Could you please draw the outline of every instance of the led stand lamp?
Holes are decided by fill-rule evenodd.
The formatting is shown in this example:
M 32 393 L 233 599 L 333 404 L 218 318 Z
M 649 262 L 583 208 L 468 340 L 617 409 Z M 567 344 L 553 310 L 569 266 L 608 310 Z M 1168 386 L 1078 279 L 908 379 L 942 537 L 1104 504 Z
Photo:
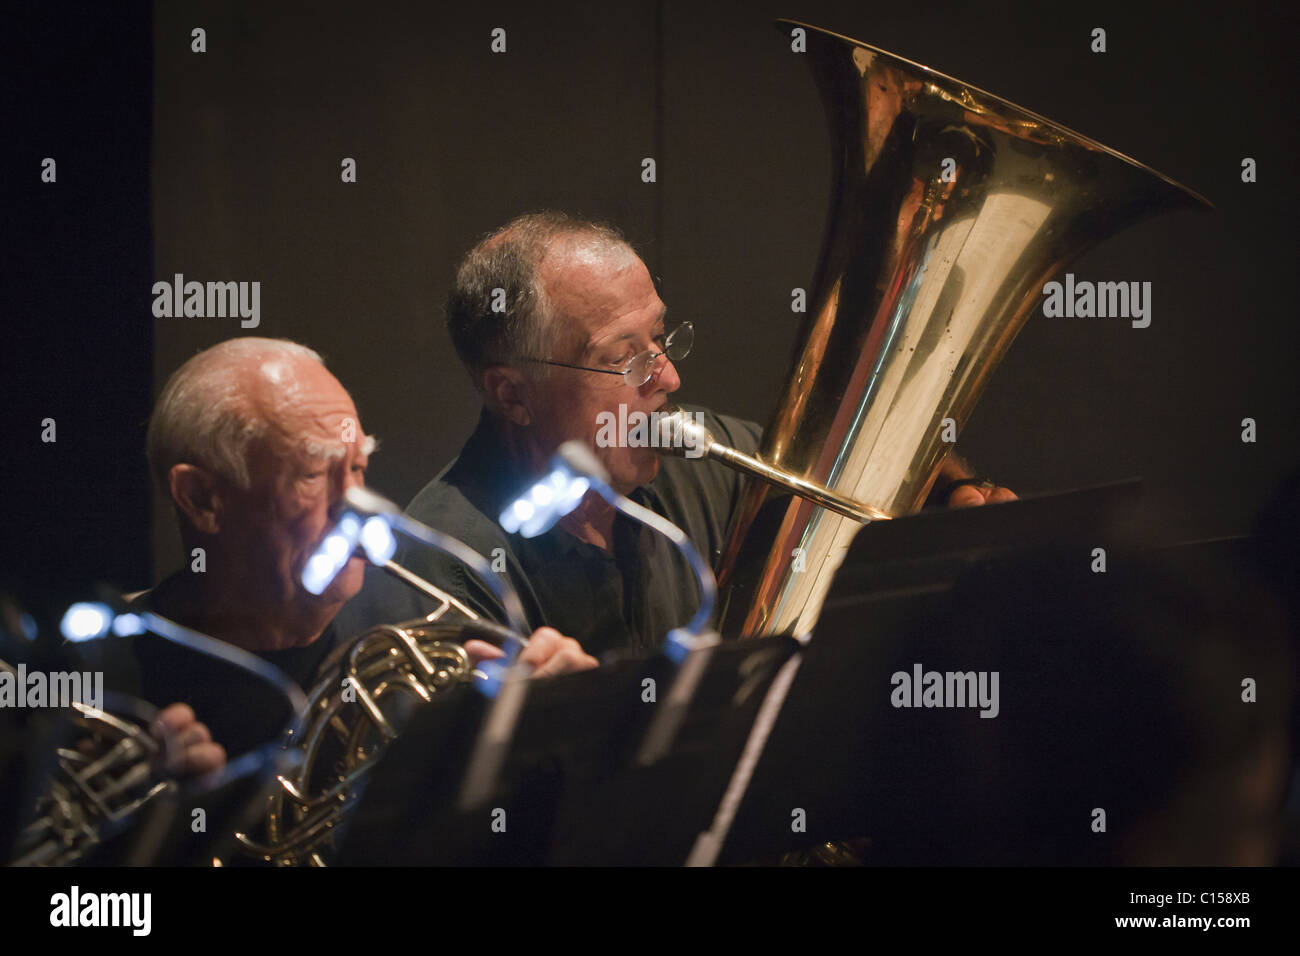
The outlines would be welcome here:
M 549 530 L 559 519 L 573 511 L 588 491 L 594 491 L 621 513 L 667 537 L 685 558 L 696 575 L 701 595 L 700 605 L 688 624 L 669 631 L 664 648 L 665 654 L 679 665 L 690 651 L 714 641 L 717 636 L 705 632 L 716 600 L 716 587 L 712 572 L 684 532 L 665 518 L 618 493 L 610 486 L 608 472 L 587 446 L 578 441 L 568 441 L 558 449 L 551 462 L 551 470 L 502 511 L 499 522 L 505 531 L 530 538 Z
M 478 686 L 490 696 L 494 696 L 507 669 L 513 666 L 520 648 L 527 645 L 529 629 L 521 602 L 508 580 L 493 571 L 485 558 L 462 542 L 403 514 L 396 504 L 369 489 L 354 487 L 345 492 L 344 500 L 347 508 L 308 561 L 303 573 L 303 586 L 313 594 L 322 593 L 342 570 L 360 545 L 370 563 L 383 568 L 407 584 L 440 601 L 446 598 L 426 581 L 393 560 L 397 547 L 395 529 L 458 560 L 473 570 L 492 592 L 504 609 L 511 632 L 501 632 L 505 638 L 505 658 L 481 663 L 478 668 L 488 678 Z
M 214 778 L 204 778 L 200 785 L 203 790 L 215 789 L 269 765 L 279 772 L 287 772 L 287 762 L 298 759 L 297 755 L 285 752 L 282 747 L 284 736 L 298 734 L 307 706 L 307 699 L 299 685 L 278 668 L 253 653 L 190 628 L 151 610 L 117 612 L 105 601 L 72 603 L 61 619 L 60 630 L 66 640 L 76 643 L 110 636 L 127 637 L 149 632 L 200 654 L 220 660 L 253 675 L 270 684 L 284 696 L 290 707 L 290 717 L 285 728 L 266 743 L 232 760 Z
M 347 509 L 304 568 L 303 587 L 320 594 L 333 581 L 360 544 L 368 559 L 408 584 L 441 601 L 442 597 L 424 580 L 392 560 L 397 548 L 394 527 L 412 538 L 456 558 L 476 572 L 501 603 L 511 629 L 503 658 L 480 663 L 475 670 L 483 677 L 475 682 L 476 689 L 494 701 L 477 736 L 462 785 L 458 804 L 465 810 L 482 803 L 495 789 L 496 780 L 509 748 L 524 703 L 530 667 L 517 661 L 519 649 L 527 645 L 529 629 L 518 594 L 504 577 L 493 572 L 487 559 L 460 541 L 403 514 L 396 504 L 368 489 L 353 487 L 343 495 Z
M 620 494 L 609 485 L 609 473 L 585 444 L 575 440 L 561 445 L 551 461 L 551 471 L 504 509 L 498 521 L 505 531 L 531 538 L 550 529 L 560 518 L 574 510 L 588 491 L 594 491 L 618 511 L 662 534 L 674 544 L 695 572 L 702 600 L 695 614 L 685 626 L 672 629 L 666 637 L 662 652 L 679 668 L 663 705 L 656 712 L 638 752 L 637 761 L 645 766 L 666 754 L 687 712 L 719 636 L 707 628 L 717 594 L 714 576 L 685 533 L 667 519 Z

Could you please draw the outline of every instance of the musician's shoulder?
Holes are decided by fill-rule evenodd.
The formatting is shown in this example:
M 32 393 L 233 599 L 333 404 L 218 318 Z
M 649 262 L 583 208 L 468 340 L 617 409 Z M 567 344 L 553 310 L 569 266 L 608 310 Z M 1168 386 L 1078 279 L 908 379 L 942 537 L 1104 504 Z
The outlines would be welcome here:
M 486 484 L 459 483 L 444 476 L 429 482 L 405 507 L 405 513 L 412 518 L 458 539 L 477 550 L 498 545 L 506 538 L 505 534 L 497 522 L 493 499 L 500 491 Z

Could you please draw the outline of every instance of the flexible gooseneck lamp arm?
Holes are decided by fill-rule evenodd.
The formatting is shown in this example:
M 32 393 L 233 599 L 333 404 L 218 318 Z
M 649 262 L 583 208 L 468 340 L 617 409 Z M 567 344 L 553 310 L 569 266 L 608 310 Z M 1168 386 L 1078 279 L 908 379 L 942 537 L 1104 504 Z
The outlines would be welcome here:
M 716 599 L 716 587 L 712 571 L 683 531 L 665 518 L 620 494 L 611 487 L 609 474 L 589 448 L 577 441 L 569 441 L 560 447 L 552 459 L 550 471 L 510 504 L 500 515 L 500 523 L 507 532 L 533 537 L 551 528 L 560 518 L 574 510 L 588 491 L 594 491 L 618 511 L 666 536 L 684 557 L 697 577 L 701 596 L 700 604 L 690 621 L 683 627 L 673 629 L 666 638 L 665 653 L 678 663 L 695 647 L 708 626 Z

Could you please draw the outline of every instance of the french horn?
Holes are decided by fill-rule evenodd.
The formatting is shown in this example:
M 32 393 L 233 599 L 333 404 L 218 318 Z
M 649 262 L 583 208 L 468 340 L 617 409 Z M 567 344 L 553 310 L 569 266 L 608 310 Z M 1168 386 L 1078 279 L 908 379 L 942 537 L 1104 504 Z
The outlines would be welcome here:
M 64 718 L 70 726 L 56 730 L 67 742 L 57 748 L 46 788 L 37 800 L 34 817 L 17 836 L 13 866 L 62 866 L 83 864 L 106 840 L 133 825 L 143 808 L 164 795 L 177 793 L 177 783 L 155 770 L 165 746 L 148 731 L 156 712 L 144 702 L 115 698 L 116 713 L 74 700 Z
M 27 772 L 35 813 L 16 838 L 13 865 L 73 865 L 93 861 L 100 846 L 132 829 L 111 852 L 126 854 L 127 865 L 157 863 L 166 829 L 182 798 L 189 799 L 227 784 L 266 764 L 275 754 L 256 755 L 182 786 L 168 760 L 181 745 L 165 724 L 158 721 L 160 711 L 149 702 L 122 693 L 108 693 L 91 703 L 75 700 L 46 720 L 28 720 L 27 726 L 38 742 L 31 749 L 35 763 Z M 141 605 L 134 609 L 107 591 L 104 601 L 74 603 L 61 626 L 66 639 L 93 642 L 151 632 L 173 643 L 232 665 L 271 683 L 284 694 L 294 715 L 306 702 L 300 688 L 272 666 L 248 652 L 183 625 Z M 16 672 L 14 668 L 0 659 L 0 670 Z
M 236 833 L 241 852 L 258 861 L 279 866 L 327 866 L 338 837 L 360 795 L 366 776 L 411 711 L 453 686 L 473 681 L 476 672 L 462 644 L 472 637 L 500 643 L 507 630 L 484 619 L 451 596 L 422 581 L 419 589 L 442 602 L 427 617 L 394 625 L 377 625 L 331 653 L 311 691 L 301 728 L 286 735 L 285 749 L 296 749 L 301 758 L 293 772 L 278 777 L 261 818 L 262 834 Z
M 750 483 L 735 514 L 717 572 L 723 605 L 718 629 L 727 635 L 809 634 L 849 545 L 867 522 L 910 514 L 921 506 L 984 385 L 1040 299 L 1044 284 L 1088 248 L 1155 212 L 1210 206 L 1202 197 L 1125 155 L 994 95 L 868 44 L 790 20 L 777 26 L 805 40 L 804 58 L 813 73 L 829 121 L 834 177 L 828 229 L 783 393 L 764 433 L 757 461 L 741 462 L 719 446 L 708 455 L 763 480 Z M 791 493 L 773 495 L 771 484 Z

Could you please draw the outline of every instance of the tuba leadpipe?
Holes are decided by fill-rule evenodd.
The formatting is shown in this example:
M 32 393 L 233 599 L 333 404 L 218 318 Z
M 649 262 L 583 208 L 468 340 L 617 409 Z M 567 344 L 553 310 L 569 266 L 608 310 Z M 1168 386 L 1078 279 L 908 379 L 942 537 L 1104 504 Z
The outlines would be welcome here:
M 706 426 L 687 418 L 683 410 L 671 405 L 658 420 L 660 435 L 656 449 L 660 454 L 685 457 L 687 449 L 695 450 L 699 457 L 710 458 L 746 475 L 791 492 L 840 515 L 865 523 L 875 520 L 888 520 L 890 516 L 844 496 L 824 486 L 770 466 L 760 460 L 720 443 Z

